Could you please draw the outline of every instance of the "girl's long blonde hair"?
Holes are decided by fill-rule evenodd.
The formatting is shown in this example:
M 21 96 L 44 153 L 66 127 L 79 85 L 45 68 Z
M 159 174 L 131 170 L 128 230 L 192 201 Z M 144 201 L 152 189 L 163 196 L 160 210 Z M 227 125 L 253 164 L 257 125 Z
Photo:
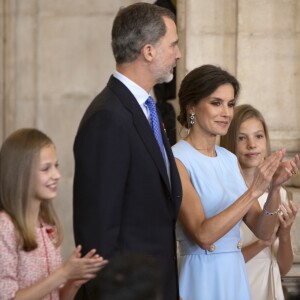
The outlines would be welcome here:
M 50 138 L 42 132 L 36 129 L 30 128 L 23 128 L 12 133 L 3 143 L 0 152 L 0 209 L 6 212 L 10 217 L 15 226 L 17 232 L 19 236 L 21 247 L 24 251 L 30 251 L 37 248 L 36 233 L 36 224 L 30 218 L 29 212 L 33 197 L 35 193 L 35 171 L 38 166 L 41 149 L 54 144 Z M 61 244 L 63 237 L 62 228 L 51 201 L 42 201 L 39 213 L 39 220 L 56 228 L 57 238 L 55 245 L 58 246 Z

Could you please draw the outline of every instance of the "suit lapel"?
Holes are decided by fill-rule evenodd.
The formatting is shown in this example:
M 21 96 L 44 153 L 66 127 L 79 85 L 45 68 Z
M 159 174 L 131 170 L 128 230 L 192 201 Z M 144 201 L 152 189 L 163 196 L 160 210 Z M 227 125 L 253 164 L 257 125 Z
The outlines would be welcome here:
M 148 151 L 159 171 L 163 180 L 170 191 L 170 186 L 167 172 L 165 164 L 160 150 L 150 125 L 144 114 L 137 101 L 132 94 L 122 82 L 112 76 L 107 84 L 111 89 L 117 96 L 121 103 L 125 106 L 127 110 L 131 112 L 134 124 L 137 131 L 140 137 Z M 169 155 L 167 150 L 165 132 L 163 130 L 162 135 L 168 157 Z

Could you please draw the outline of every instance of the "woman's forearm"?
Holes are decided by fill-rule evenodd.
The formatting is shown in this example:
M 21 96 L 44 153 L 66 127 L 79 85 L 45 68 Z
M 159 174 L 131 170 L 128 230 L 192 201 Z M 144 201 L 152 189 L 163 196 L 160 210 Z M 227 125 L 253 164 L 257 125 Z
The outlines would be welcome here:
M 270 189 L 267 200 L 262 211 L 254 228 L 254 232 L 256 236 L 260 239 L 265 240 L 269 240 L 271 237 L 274 231 L 275 226 L 279 223 L 278 216 L 281 201 L 280 194 L 280 187 L 276 187 Z
M 268 244 L 264 241 L 258 240 L 242 248 L 242 253 L 244 257 L 244 259 L 246 263 L 254 257 L 260 252 L 267 247 L 268 247 Z

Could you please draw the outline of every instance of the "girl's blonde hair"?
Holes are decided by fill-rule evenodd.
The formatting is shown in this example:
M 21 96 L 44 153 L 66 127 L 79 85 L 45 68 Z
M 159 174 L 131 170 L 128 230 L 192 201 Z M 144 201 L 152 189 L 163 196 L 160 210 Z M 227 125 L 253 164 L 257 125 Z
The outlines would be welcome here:
M 23 128 L 12 133 L 3 143 L 0 152 L 0 209 L 6 212 L 10 217 L 15 226 L 19 236 L 21 246 L 24 251 L 30 251 L 37 248 L 36 233 L 36 224 L 30 218 L 30 207 L 35 191 L 35 171 L 38 166 L 40 155 L 42 148 L 47 147 L 54 144 L 50 138 L 42 132 L 36 129 L 30 128 Z M 57 247 L 61 244 L 63 236 L 62 228 L 51 201 L 42 201 L 40 206 L 39 219 L 47 224 L 55 227 L 57 234 L 57 238 L 55 244 Z
M 242 123 L 247 120 L 253 118 L 259 120 L 262 124 L 266 138 L 267 148 L 267 155 L 270 155 L 271 151 L 270 141 L 268 129 L 266 122 L 261 113 L 257 109 L 252 106 L 247 104 L 243 104 L 235 107 L 234 110 L 234 116 L 231 123 L 229 128 L 227 134 L 223 136 L 221 136 L 220 141 L 220 145 L 235 154 L 236 154 L 236 149 L 238 132 Z

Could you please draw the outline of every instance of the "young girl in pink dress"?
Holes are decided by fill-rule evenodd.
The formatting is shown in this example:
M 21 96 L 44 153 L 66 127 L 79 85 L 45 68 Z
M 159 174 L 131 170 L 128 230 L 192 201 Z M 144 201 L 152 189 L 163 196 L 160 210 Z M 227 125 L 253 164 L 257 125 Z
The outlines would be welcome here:
M 0 269 L 0 300 L 19 299 L 41 300 L 73 299 L 79 287 L 88 280 L 95 277 L 96 272 L 107 262 L 98 255 L 94 249 L 81 258 L 81 246 L 77 246 L 65 263 L 61 263 L 60 248 L 62 240 L 62 228 L 52 205 L 52 199 L 57 195 L 57 187 L 60 176 L 55 145 L 47 135 L 35 129 L 20 129 L 11 134 L 4 142 L 0 151 Z

